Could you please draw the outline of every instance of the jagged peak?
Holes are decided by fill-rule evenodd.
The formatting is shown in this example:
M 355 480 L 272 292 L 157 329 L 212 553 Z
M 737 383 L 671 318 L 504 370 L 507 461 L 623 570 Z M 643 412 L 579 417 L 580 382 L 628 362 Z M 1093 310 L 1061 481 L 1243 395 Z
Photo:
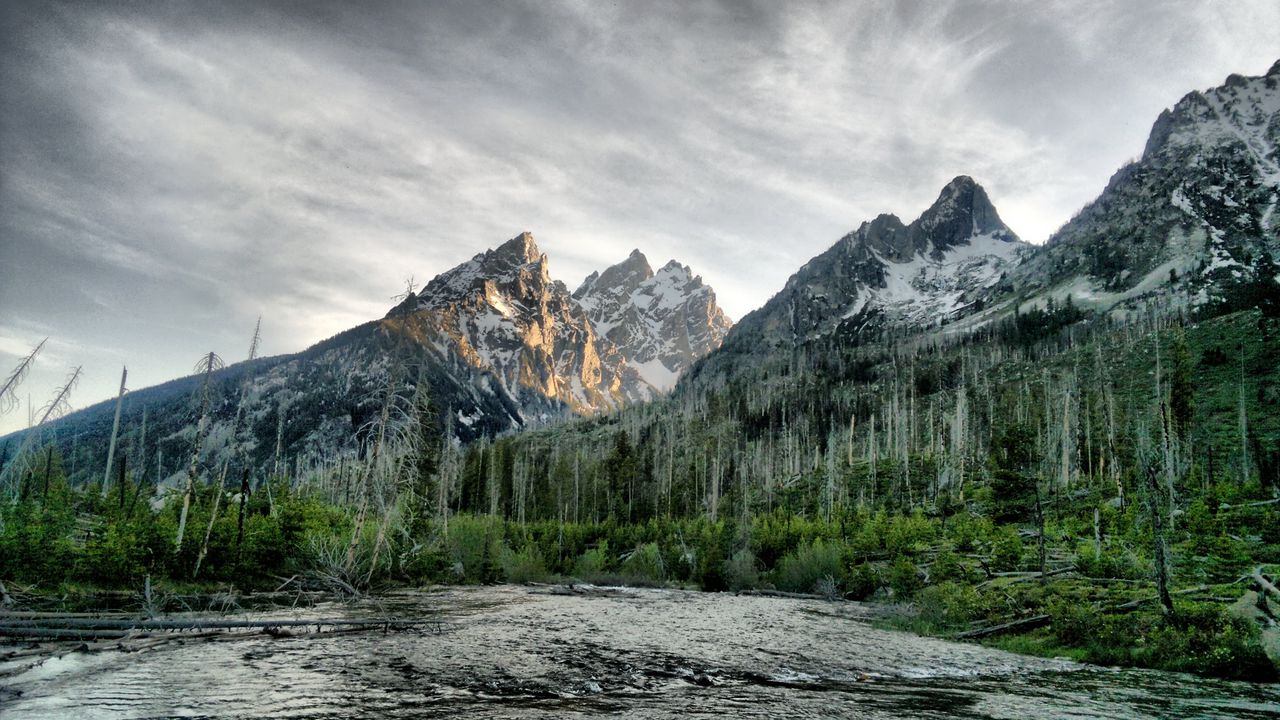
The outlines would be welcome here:
M 1267 72 L 1265 76 L 1268 77 L 1280 77 L 1280 59 L 1277 59 L 1272 65 Z
M 544 257 L 535 242 L 531 232 L 525 231 L 491 251 L 494 256 L 503 257 L 508 257 L 522 261 L 520 264 L 537 262 Z

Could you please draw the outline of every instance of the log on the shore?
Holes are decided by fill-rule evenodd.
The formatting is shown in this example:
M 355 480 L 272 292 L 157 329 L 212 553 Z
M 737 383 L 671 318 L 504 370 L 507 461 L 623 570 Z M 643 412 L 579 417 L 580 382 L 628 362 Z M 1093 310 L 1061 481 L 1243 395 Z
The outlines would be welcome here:
M 1023 619 L 975 629 L 958 633 L 955 637 L 959 639 L 972 639 L 990 636 L 1006 632 L 1033 629 L 1049 624 L 1050 616 L 1046 614 L 1042 614 Z
M 824 600 L 841 599 L 838 597 L 834 598 L 817 594 L 788 592 L 764 589 L 766 590 L 748 590 L 738 591 L 737 595 L 770 597 L 774 597 L 792 599 L 817 600 Z
M 255 630 L 271 632 L 290 627 L 302 628 L 315 627 L 317 632 L 324 628 L 347 630 L 398 630 L 425 626 L 440 632 L 442 620 L 429 618 L 423 619 L 264 619 L 260 620 L 138 619 L 69 617 L 13 618 L 0 616 L 0 637 L 72 639 L 105 638 L 124 638 L 129 632 L 144 631 L 164 631 Z

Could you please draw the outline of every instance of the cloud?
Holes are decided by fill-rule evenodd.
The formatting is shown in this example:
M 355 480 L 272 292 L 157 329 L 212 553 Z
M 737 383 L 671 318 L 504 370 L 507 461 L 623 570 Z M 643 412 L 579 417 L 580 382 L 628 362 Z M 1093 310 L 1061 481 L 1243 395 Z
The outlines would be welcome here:
M 735 318 L 762 303 L 797 267 L 863 221 L 886 210 L 913 219 L 954 174 L 971 174 L 985 184 L 1005 219 L 1028 240 L 1040 241 L 1099 191 L 1114 168 L 1138 152 L 1157 113 L 1190 89 L 1216 84 L 1229 72 L 1261 73 L 1280 53 L 1280 44 L 1265 28 L 1280 25 L 1280 6 L 1267 2 L 1211 4 L 1176 0 L 1151 3 L 866 2 L 609 4 L 582 2 L 299 3 L 263 2 L 133 4 L 5 3 L 0 45 L 0 318 L 19 345 L 46 332 L 78 349 L 88 372 L 78 396 L 91 401 L 111 396 L 122 362 L 138 387 L 184 374 L 201 352 L 245 347 L 257 314 L 264 315 L 265 352 L 291 352 L 385 311 L 407 275 L 421 281 L 524 230 L 532 231 L 567 285 L 639 247 L 657 262 L 674 257 L 703 275 Z

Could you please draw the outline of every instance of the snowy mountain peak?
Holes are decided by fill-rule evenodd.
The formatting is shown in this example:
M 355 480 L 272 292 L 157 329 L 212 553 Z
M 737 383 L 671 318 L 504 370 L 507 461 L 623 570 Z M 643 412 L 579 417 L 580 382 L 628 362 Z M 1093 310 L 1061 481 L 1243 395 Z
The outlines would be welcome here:
M 716 304 L 714 292 L 685 266 L 672 259 L 655 274 L 643 254 L 636 249 L 626 260 L 599 273 L 592 273 L 574 293 L 574 298 L 587 314 L 598 334 L 615 344 L 622 355 L 652 387 L 659 391 L 669 390 L 683 371 L 694 361 L 719 345 L 731 324 Z
M 958 245 L 968 244 L 973 237 L 991 238 L 1004 242 L 1017 241 L 1016 237 L 1002 221 L 984 189 L 970 177 L 961 175 L 957 177 L 945 186 L 932 206 L 925 211 L 913 225 L 917 235 L 916 249 L 938 258 L 949 249 Z
M 521 264 L 538 262 L 545 257 L 538 248 L 531 232 L 525 231 L 491 251 L 493 257 L 514 262 Z
M 1265 77 L 1230 76 L 1220 87 L 1188 93 L 1171 108 L 1162 112 L 1154 123 L 1141 159 L 1117 170 L 1101 195 L 1047 241 L 1044 251 L 1015 278 L 1015 286 L 1059 298 L 1070 295 L 1085 308 L 1119 313 L 1148 302 L 1198 305 L 1215 300 L 1226 288 L 1254 277 L 1280 243 L 1280 70 L 1276 63 Z
M 1029 248 L 1003 223 L 983 188 L 969 176 L 959 176 L 943 187 L 936 201 L 909 225 L 892 214 L 882 214 L 860 226 L 827 251 L 811 260 L 789 279 L 784 289 L 762 308 L 746 316 L 731 334 L 730 343 L 738 338 L 755 338 L 744 342 L 756 342 L 762 336 L 773 343 L 791 344 L 817 338 L 844 326 L 855 330 L 873 322 L 927 328 L 975 309 L 992 293 L 997 283 L 1022 260 Z

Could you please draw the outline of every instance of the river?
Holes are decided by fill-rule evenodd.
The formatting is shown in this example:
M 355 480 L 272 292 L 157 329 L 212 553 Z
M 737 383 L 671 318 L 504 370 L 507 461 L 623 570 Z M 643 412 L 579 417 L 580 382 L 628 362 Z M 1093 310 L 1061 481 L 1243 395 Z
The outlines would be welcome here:
M 675 717 L 904 718 L 1280 718 L 1280 687 L 1205 679 L 1176 673 L 1109 669 L 1015 655 L 983 647 L 879 629 L 869 625 L 872 609 L 856 603 L 660 590 L 629 589 L 563 595 L 546 588 L 502 586 L 393 594 L 377 602 L 274 613 L 279 617 L 441 616 L 442 629 L 273 637 L 259 633 L 171 643 L 134 653 L 115 651 L 65 654 L 0 680 L 0 716 L 16 718 L 381 718 Z

